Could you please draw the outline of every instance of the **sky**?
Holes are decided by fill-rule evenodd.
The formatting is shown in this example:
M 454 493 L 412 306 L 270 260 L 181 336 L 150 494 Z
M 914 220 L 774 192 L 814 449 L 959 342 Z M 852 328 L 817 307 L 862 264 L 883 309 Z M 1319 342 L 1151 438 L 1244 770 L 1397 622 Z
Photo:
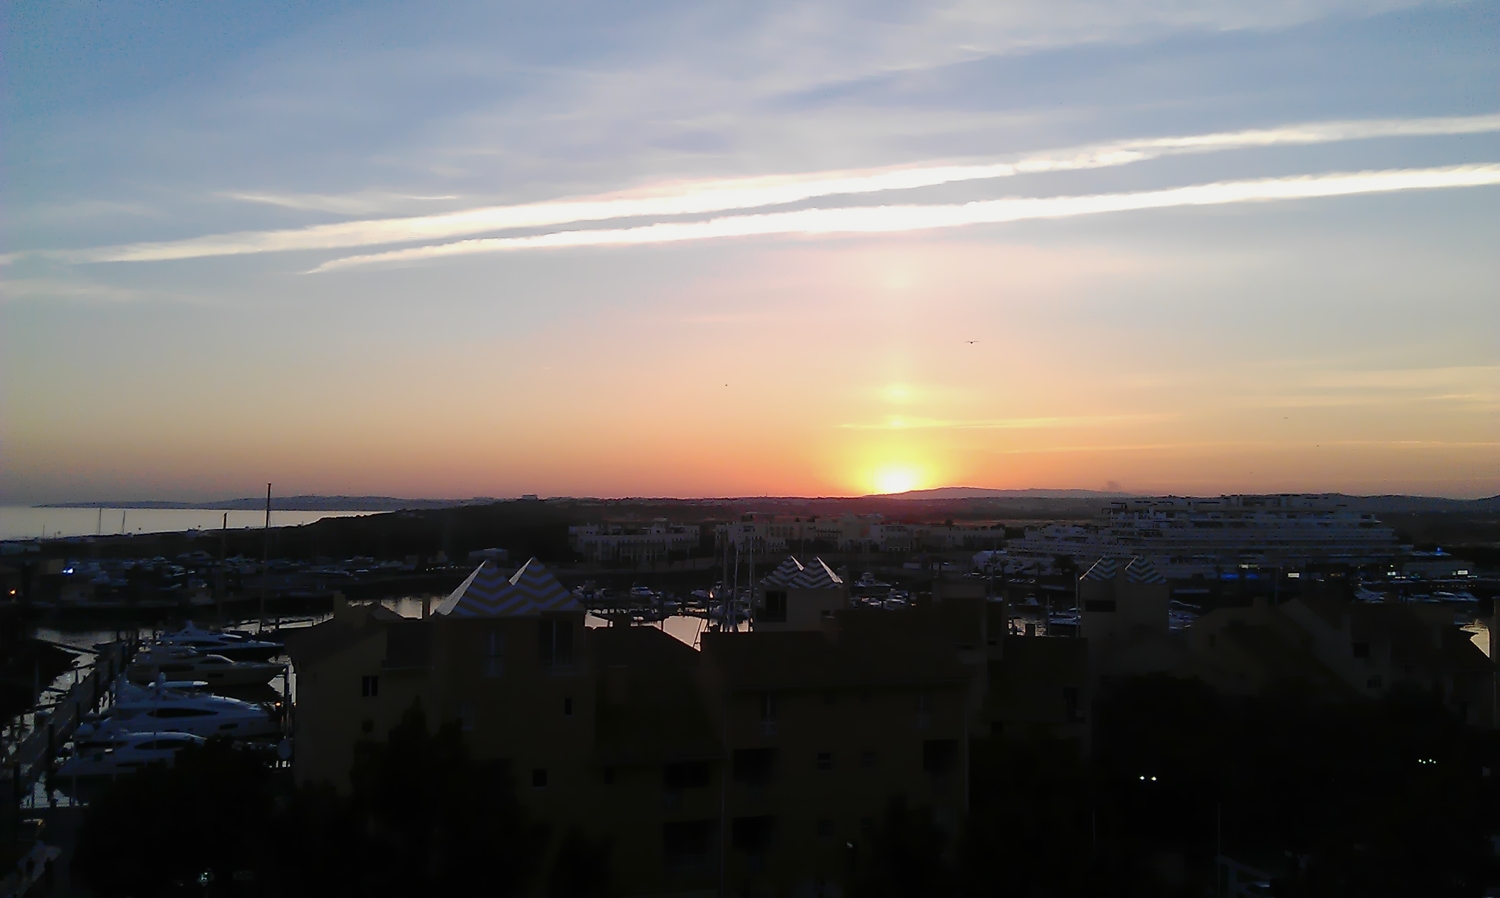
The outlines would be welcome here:
M 1196 494 L 1327 491 L 1479 497 L 1500 494 L 1500 14 L 1500 3 L 1302 2 L 565 3 L 15 2 L 5 8 L 0 98 L 0 503 L 255 496 L 269 480 L 280 494 L 689 496 L 850 495 L 952 485 Z

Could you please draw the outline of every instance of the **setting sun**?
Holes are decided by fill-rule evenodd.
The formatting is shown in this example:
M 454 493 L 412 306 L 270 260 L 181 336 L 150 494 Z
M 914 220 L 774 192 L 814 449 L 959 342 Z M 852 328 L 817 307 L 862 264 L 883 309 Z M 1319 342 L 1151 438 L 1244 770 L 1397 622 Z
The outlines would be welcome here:
M 919 478 L 916 471 L 907 467 L 888 467 L 877 470 L 873 477 L 874 492 L 882 494 L 906 492 L 916 488 L 919 484 Z

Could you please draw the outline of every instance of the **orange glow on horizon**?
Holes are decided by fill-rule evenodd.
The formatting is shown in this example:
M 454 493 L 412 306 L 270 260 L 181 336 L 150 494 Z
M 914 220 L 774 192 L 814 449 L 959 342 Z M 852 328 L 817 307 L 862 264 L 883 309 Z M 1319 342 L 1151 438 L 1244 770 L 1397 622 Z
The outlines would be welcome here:
M 904 493 L 918 488 L 923 484 L 923 479 L 919 471 L 912 467 L 903 465 L 892 465 L 877 469 L 872 476 L 873 492 L 879 494 Z

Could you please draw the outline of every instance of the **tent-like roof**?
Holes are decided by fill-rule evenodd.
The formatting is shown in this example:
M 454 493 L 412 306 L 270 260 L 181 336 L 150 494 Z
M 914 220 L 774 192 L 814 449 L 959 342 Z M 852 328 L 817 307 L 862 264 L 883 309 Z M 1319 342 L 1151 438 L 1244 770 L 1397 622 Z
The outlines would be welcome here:
M 1126 581 L 1135 584 L 1159 584 L 1168 582 L 1151 561 L 1144 557 L 1136 556 L 1125 562 L 1124 571 Z M 1082 575 L 1081 579 L 1092 581 L 1105 581 L 1114 580 L 1121 571 L 1121 559 L 1106 556 L 1100 558 Z
M 582 611 L 582 605 L 533 557 L 508 579 L 494 560 L 486 560 L 451 594 L 436 608 L 435 615 L 459 617 L 513 617 L 534 616 L 547 612 Z
M 1100 581 L 1113 580 L 1117 574 L 1118 564 L 1114 558 L 1105 556 L 1099 559 L 1083 574 L 1081 579 L 1093 581 Z
M 1162 584 L 1168 581 L 1148 559 L 1137 556 L 1131 560 L 1126 568 L 1126 578 L 1128 582 L 1140 584 Z
M 761 586 L 766 587 L 788 589 L 833 589 L 843 585 L 842 579 L 827 566 L 821 559 L 816 557 L 805 566 L 794 557 L 789 556 L 780 566 L 762 581 Z

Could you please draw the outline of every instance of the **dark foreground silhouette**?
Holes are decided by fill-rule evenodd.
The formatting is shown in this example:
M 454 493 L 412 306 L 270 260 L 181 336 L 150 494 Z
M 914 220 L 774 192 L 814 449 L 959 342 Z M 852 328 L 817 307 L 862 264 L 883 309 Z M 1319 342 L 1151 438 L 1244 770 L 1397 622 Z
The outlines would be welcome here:
M 997 737 L 973 745 L 969 815 L 950 833 L 935 823 L 930 812 L 896 795 L 863 844 L 849 845 L 852 893 L 863 896 L 980 895 L 1031 896 L 1096 895 L 1201 896 L 1214 893 L 1214 858 L 1219 852 L 1276 876 L 1275 893 L 1290 896 L 1476 896 L 1500 880 L 1490 835 L 1499 832 L 1496 735 L 1463 727 L 1429 695 L 1399 695 L 1379 703 L 1320 705 L 1289 688 L 1255 698 L 1224 699 L 1196 681 L 1147 676 L 1122 683 L 1100 699 L 1089 757 L 1071 743 Z M 609 895 L 609 835 L 580 829 L 553 835 L 526 814 L 503 767 L 470 759 L 454 723 L 429 733 L 423 712 L 413 708 L 383 742 L 368 742 L 355 761 L 347 797 L 325 786 L 293 788 L 256 756 L 219 742 L 181 754 L 174 769 L 152 769 L 121 780 L 90 809 L 81 832 L 73 875 L 100 896 L 205 895 Z

